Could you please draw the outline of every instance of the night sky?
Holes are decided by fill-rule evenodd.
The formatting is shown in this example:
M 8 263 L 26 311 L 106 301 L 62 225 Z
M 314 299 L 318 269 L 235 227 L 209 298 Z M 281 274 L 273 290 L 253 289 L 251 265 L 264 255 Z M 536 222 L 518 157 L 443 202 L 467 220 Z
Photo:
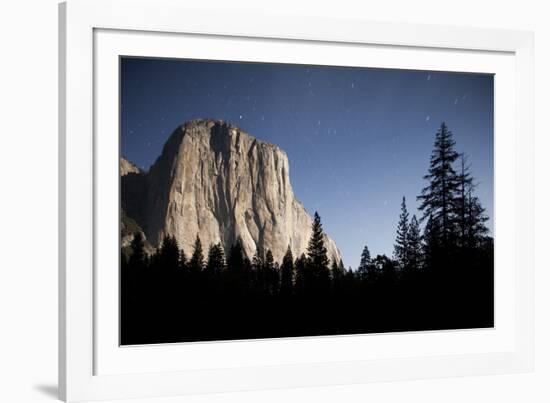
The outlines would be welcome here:
M 181 60 L 121 58 L 121 154 L 146 171 L 154 162 L 168 137 L 178 125 L 195 118 L 210 118 L 226 120 L 254 136 L 277 145 L 286 151 L 289 158 L 291 183 L 296 196 L 311 214 L 317 210 L 321 216 L 325 231 L 335 240 L 342 253 L 345 265 L 356 268 L 364 244 L 368 245 L 372 255 L 384 253 L 391 257 L 402 196 L 406 197 L 410 214 L 418 214 L 416 197 L 427 182 L 421 178 L 427 173 L 435 133 L 443 120 L 455 136 L 457 151 L 466 153 L 478 186 L 477 193 L 490 218 L 488 225 L 492 234 L 493 222 L 493 75 L 296 65 L 213 62 Z

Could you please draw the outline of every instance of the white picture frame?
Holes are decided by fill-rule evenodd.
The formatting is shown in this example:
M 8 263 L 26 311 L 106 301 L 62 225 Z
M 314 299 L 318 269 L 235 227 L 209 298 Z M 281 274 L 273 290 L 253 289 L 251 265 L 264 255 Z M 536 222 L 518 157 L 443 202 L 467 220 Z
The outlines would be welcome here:
M 67 401 L 159 396 L 286 387 L 327 385 L 435 377 L 532 371 L 534 358 L 533 341 L 533 177 L 533 36 L 529 32 L 310 18 L 290 18 L 277 15 L 209 13 L 207 17 L 201 12 L 186 8 L 181 2 L 166 0 L 71 0 L 60 5 L 60 75 L 59 198 L 60 202 L 59 337 L 59 387 L 61 398 Z M 290 48 L 324 47 L 345 56 L 351 47 L 387 54 L 380 67 L 425 68 L 447 70 L 501 72 L 500 96 L 506 95 L 507 101 L 496 100 L 495 139 L 502 139 L 495 148 L 497 190 L 499 172 L 515 179 L 500 186 L 495 199 L 507 200 L 497 211 L 497 229 L 505 240 L 496 248 L 513 250 L 512 258 L 497 278 L 497 320 L 494 332 L 473 331 L 465 333 L 420 332 L 403 336 L 395 335 L 319 338 L 314 337 L 280 341 L 195 344 L 136 350 L 134 356 L 114 343 L 105 306 L 111 302 L 116 279 L 101 271 L 101 222 L 104 210 L 97 198 L 109 166 L 118 176 L 118 149 L 107 141 L 98 141 L 97 127 L 109 129 L 109 111 L 116 97 L 109 96 L 109 60 L 132 49 L 147 56 L 179 56 L 185 35 L 200 40 L 224 41 L 237 45 L 239 41 L 277 43 L 278 53 L 274 57 L 287 61 L 293 57 Z M 370 346 L 389 350 L 394 342 L 404 347 L 397 353 L 366 354 Z M 345 353 L 346 344 L 364 346 L 364 355 L 352 357 Z M 449 55 L 440 65 L 427 61 L 431 52 Z M 174 365 L 174 357 L 189 358 L 189 366 Z M 197 361 L 201 355 L 210 358 L 207 365 L 194 365 L 191 356 Z M 293 360 L 278 353 L 286 348 L 293 348 Z M 462 350 L 445 349 L 451 341 L 461 343 Z M 237 60 L 246 60 L 247 54 L 241 53 Z M 421 345 L 439 346 L 429 350 Z M 267 350 L 277 352 L 270 357 Z

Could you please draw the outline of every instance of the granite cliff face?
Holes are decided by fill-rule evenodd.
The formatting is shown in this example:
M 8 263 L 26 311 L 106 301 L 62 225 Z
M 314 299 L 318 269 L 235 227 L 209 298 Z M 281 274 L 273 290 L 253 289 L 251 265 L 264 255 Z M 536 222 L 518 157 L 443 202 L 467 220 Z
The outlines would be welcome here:
M 124 177 L 129 174 L 141 174 L 141 170 L 131 162 L 124 158 L 120 158 L 120 173 L 121 177 Z
M 252 257 L 258 247 L 264 250 L 270 249 L 276 261 L 280 262 L 289 244 L 294 256 L 305 253 L 311 232 L 312 219 L 303 206 L 295 197 L 290 183 L 288 158 L 284 151 L 274 145 L 258 140 L 236 127 L 222 121 L 210 120 L 195 120 L 177 128 L 165 144 L 162 153 L 148 173 L 142 174 L 132 163 L 121 163 L 121 170 L 129 173 L 123 178 L 122 189 L 123 207 L 143 228 L 149 242 L 156 246 L 165 235 L 173 235 L 188 256 L 192 251 L 195 237 L 199 236 L 204 247 L 220 242 L 226 250 L 240 238 L 247 256 Z M 329 258 L 340 261 L 341 256 L 333 240 L 326 236 L 326 244 Z

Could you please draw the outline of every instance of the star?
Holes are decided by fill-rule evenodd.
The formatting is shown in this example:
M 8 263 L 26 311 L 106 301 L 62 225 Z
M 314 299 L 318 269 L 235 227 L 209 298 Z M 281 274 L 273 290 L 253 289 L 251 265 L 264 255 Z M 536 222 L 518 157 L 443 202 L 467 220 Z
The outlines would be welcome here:
M 352 90 L 355 86 L 355 84 L 353 81 L 351 84 L 351 85 Z
M 242 120 L 243 119 L 243 115 L 239 115 L 239 120 Z
M 427 77 L 427 81 L 430 81 L 431 79 L 431 74 L 428 74 Z
M 455 98 L 454 103 L 456 106 L 458 103 L 458 98 Z
M 430 121 L 431 118 L 430 115 L 427 115 L 425 119 L 426 122 Z

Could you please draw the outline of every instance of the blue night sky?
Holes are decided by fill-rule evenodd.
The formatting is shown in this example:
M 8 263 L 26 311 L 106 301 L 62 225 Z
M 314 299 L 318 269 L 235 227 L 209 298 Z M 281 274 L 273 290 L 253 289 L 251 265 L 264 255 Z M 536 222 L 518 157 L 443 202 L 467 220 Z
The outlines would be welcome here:
M 457 151 L 466 153 L 478 186 L 477 193 L 490 218 L 488 225 L 492 233 L 493 221 L 493 75 L 296 65 L 237 63 L 160 59 L 121 58 L 121 154 L 147 171 L 160 154 L 165 141 L 178 125 L 195 118 L 212 118 L 226 120 L 254 136 L 277 145 L 287 152 L 289 158 L 291 182 L 296 196 L 311 214 L 317 210 L 321 216 L 325 231 L 335 240 L 343 255 L 345 265 L 356 268 L 364 244 L 368 245 L 372 255 L 392 253 L 401 199 L 405 195 L 410 214 L 418 215 L 416 197 L 427 182 L 421 178 L 427 173 L 435 133 L 443 120 L 455 136 Z

